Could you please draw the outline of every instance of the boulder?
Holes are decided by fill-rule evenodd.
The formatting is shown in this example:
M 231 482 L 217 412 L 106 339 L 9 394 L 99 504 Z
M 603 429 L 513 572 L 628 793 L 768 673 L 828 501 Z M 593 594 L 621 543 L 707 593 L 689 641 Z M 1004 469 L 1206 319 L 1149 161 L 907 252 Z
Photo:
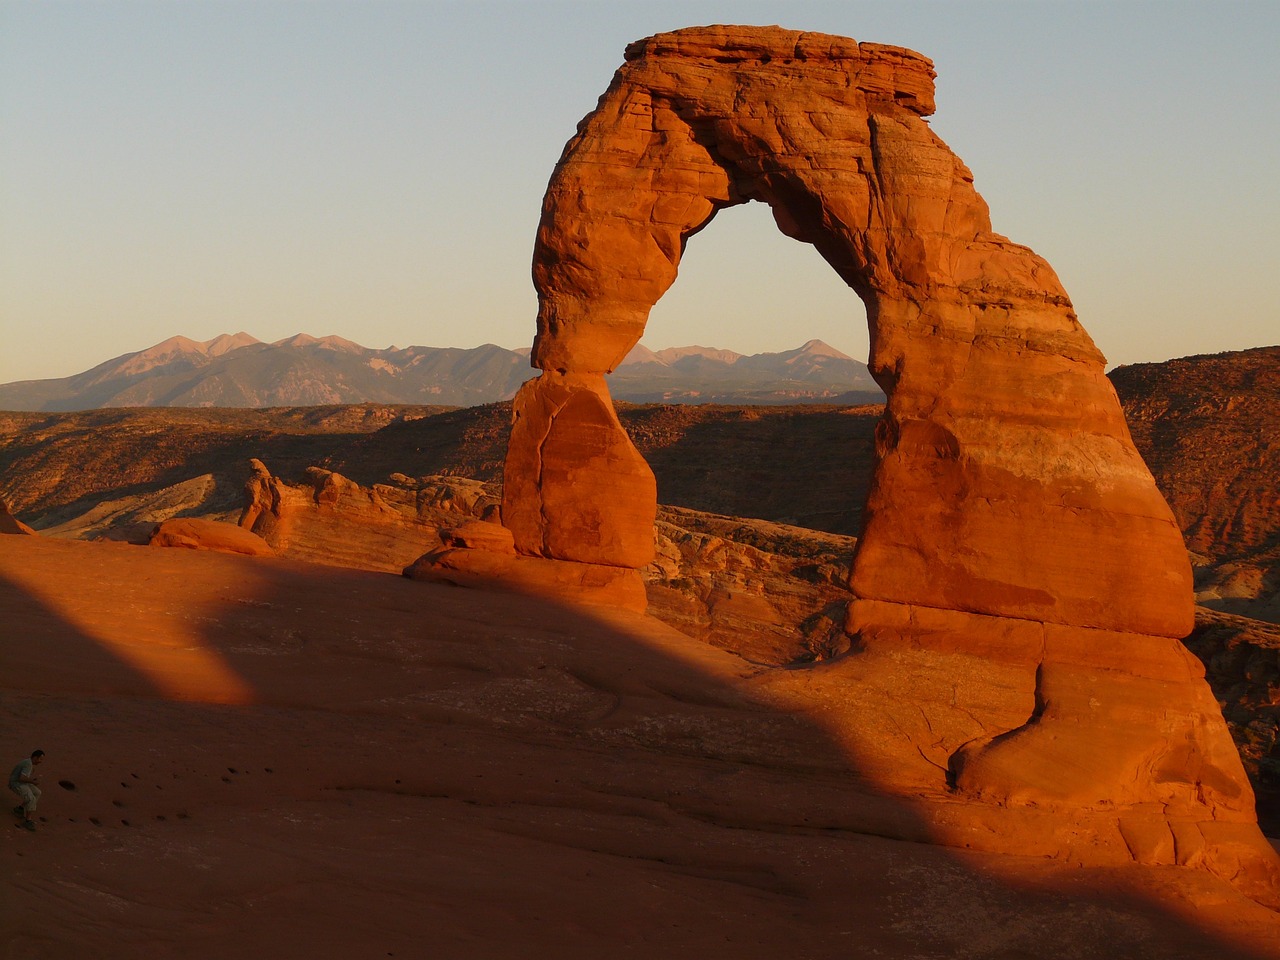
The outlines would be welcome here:
M 493 589 L 582 604 L 643 612 L 647 604 L 644 582 L 637 570 L 603 564 L 569 563 L 482 548 L 477 549 L 446 546 L 423 555 L 403 570 L 403 575 L 411 579 L 470 587 Z
M 148 542 L 151 546 L 174 547 L 258 556 L 272 556 L 275 552 L 263 538 L 234 524 L 196 518 L 173 518 L 164 521 L 156 526 Z
M 34 529 L 21 521 L 11 513 L 8 504 L 4 499 L 0 497 L 0 534 L 23 535 L 38 535 Z

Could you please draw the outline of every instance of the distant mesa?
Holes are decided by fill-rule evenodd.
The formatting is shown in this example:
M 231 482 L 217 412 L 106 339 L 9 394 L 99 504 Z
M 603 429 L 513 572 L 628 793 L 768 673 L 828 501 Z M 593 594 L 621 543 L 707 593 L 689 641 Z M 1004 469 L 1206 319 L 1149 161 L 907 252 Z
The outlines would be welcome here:
M 73 377 L 0 384 L 0 410 L 65 411 L 115 407 L 267 407 L 370 403 L 469 406 L 511 399 L 529 373 L 529 350 L 510 350 L 491 344 L 470 348 L 421 347 L 371 349 L 337 336 L 316 337 L 302 333 L 268 344 L 242 331 L 201 342 L 177 335 L 146 349 L 109 360 Z M 746 356 L 728 350 L 695 346 L 651 351 L 637 345 L 632 359 L 617 371 L 611 380 L 616 397 L 634 402 L 719 403 L 877 402 L 883 398 L 865 366 L 815 339 L 795 350 Z

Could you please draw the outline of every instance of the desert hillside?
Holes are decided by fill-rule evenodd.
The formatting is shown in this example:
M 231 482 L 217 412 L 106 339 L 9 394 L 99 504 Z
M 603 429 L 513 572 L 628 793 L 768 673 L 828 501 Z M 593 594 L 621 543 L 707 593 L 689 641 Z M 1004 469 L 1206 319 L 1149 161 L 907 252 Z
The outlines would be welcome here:
M 220 508 L 238 508 L 251 457 L 259 459 L 274 472 L 293 479 L 309 466 L 325 467 L 366 485 L 386 482 L 394 472 L 413 477 L 448 474 L 486 481 L 500 479 L 510 425 L 510 404 L 454 409 L 373 405 L 259 410 L 157 408 L 49 414 L 0 413 L 0 491 L 14 511 L 41 529 L 71 520 L 104 500 L 114 500 L 210 474 L 218 483 Z M 837 534 L 856 535 L 870 472 L 878 407 L 666 405 L 620 406 L 620 417 L 658 476 L 660 502 L 709 512 L 787 522 Z
M 1280 623 L 1280 345 L 1241 351 L 1118 368 L 1110 375 L 1122 400 L 1133 438 L 1179 521 L 1197 567 L 1197 591 L 1200 602 L 1222 611 Z

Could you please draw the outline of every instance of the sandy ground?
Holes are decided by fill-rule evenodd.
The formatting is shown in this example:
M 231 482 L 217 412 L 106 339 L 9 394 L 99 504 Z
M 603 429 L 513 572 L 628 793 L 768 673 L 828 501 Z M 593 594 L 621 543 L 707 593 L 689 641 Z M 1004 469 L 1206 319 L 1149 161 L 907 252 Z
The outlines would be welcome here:
M 0 955 L 17 960 L 136 957 L 729 958 L 1280 958 L 1280 918 L 1200 871 L 1174 868 L 1083 869 L 1044 859 L 984 855 L 876 836 L 876 823 L 912 820 L 909 804 L 876 794 L 838 745 L 803 719 L 771 712 L 742 693 L 743 682 L 762 669 L 643 618 L 569 610 L 513 596 L 411 582 L 392 576 L 188 551 L 0 537 L 0 744 L 10 765 L 37 746 L 46 750 L 39 829 L 0 829 Z

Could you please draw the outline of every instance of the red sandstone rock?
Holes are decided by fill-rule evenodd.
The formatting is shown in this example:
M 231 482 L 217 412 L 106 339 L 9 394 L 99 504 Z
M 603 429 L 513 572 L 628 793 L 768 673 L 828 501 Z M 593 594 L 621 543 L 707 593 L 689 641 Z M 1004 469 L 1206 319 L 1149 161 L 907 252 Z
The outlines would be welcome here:
M 23 535 L 37 535 L 36 531 L 18 519 L 12 514 L 6 501 L 0 497 L 0 534 Z
M 510 531 L 500 524 L 484 521 L 470 521 L 459 527 L 441 532 L 441 539 L 446 546 L 453 548 L 478 549 L 500 554 L 515 555 L 514 540 Z
M 950 689 L 965 657 L 904 649 L 780 669 L 764 668 L 680 635 L 649 618 L 407 582 L 392 576 L 188 550 L 148 550 L 37 537 L 0 537 L 0 674 L 9 724 L 36 723 L 51 759 L 47 830 L 9 833 L 1 932 L 11 955 L 130 960 L 156 953 L 156 916 L 188 957 L 371 955 L 420 956 L 425 922 L 435 954 L 448 957 L 615 956 L 620 935 L 636 930 L 637 954 L 667 958 L 891 957 L 1276 958 L 1280 915 L 1257 907 L 1212 875 L 1141 865 L 1230 853 L 1239 823 L 1138 822 L 1105 809 L 1072 819 L 1055 810 L 971 802 L 948 792 L 939 770 L 908 746 L 889 759 L 939 786 L 884 795 L 866 767 L 918 728 L 922 750 L 933 748 L 909 684 Z M 980 846 L 986 834 L 1017 837 L 1023 857 L 941 847 Z M 56 887 L 22 878 L 38 858 L 38 877 L 77 879 Z M 75 792 L 51 786 L 64 775 L 81 785 Z
M 637 570 L 602 564 L 570 563 L 491 550 L 444 547 L 424 555 L 404 569 L 403 574 L 410 579 L 500 590 L 591 605 L 643 612 L 647 603 L 644 583 Z
M 483 484 L 463 478 L 425 478 L 420 482 L 407 479 L 395 486 L 364 487 L 336 473 L 316 467 L 308 469 L 305 483 L 293 484 L 273 476 L 260 461 L 253 460 L 254 474 L 246 486 L 246 502 L 239 525 L 262 536 L 282 557 L 387 572 L 398 572 L 409 562 L 440 542 L 438 530 L 444 522 L 454 525 L 488 503 Z
M 517 549 L 524 554 L 573 561 L 636 568 L 646 565 L 653 556 L 653 524 L 656 513 L 656 484 L 653 474 L 620 425 L 601 375 L 547 373 L 525 384 L 514 400 L 512 435 L 504 471 L 503 523 L 513 531 Z
M 197 518 L 172 518 L 157 525 L 150 538 L 149 545 L 163 547 L 175 547 L 259 556 L 273 556 L 274 552 L 269 544 L 261 537 L 236 525 Z
M 655 561 L 640 571 L 646 580 L 650 614 L 688 635 L 733 652 L 755 663 L 788 664 L 824 659 L 847 651 L 849 643 L 843 631 L 845 603 L 849 600 L 847 580 L 855 539 L 766 521 L 723 517 L 663 506 L 659 508 Z
M 773 28 L 714 27 L 685 30 L 633 43 L 610 88 L 568 145 L 548 188 L 533 262 L 541 309 L 532 361 L 550 375 L 595 375 L 612 369 L 639 339 L 650 308 L 674 281 L 684 243 L 723 207 L 753 200 L 769 203 L 784 233 L 813 245 L 870 305 L 873 371 L 890 396 L 853 586 L 864 597 L 1178 637 L 1191 629 L 1190 573 L 1172 516 L 1133 448 L 1099 355 L 1048 263 L 993 231 L 969 171 L 920 119 L 933 111 L 931 63 L 913 51 Z M 506 522 L 514 524 L 519 505 L 554 525 L 560 516 L 535 506 L 544 493 L 521 486 L 535 464 L 540 432 L 516 430 L 508 456 Z M 513 526 L 521 551 L 608 563 L 587 535 L 568 546 L 538 545 Z M 602 478 L 578 490 L 577 511 L 604 510 L 613 502 Z
M 1048 263 L 994 231 L 970 172 L 921 119 L 933 111 L 932 64 L 912 51 L 775 28 L 707 26 L 632 43 L 609 89 L 569 142 L 548 186 L 533 259 L 540 308 L 532 363 L 544 372 L 518 395 L 506 465 L 503 516 L 518 551 L 564 565 L 642 565 L 653 520 L 651 478 L 613 413 L 603 379 L 640 340 L 650 309 L 674 281 L 685 243 L 724 207 L 753 200 L 768 203 L 782 232 L 812 245 L 866 303 L 871 330 L 870 368 L 889 398 L 877 435 L 877 462 L 853 568 L 847 628 L 859 644 L 813 691 L 831 696 L 833 676 L 857 680 L 832 714 L 867 768 L 887 790 L 955 791 L 956 806 L 936 812 L 935 836 L 1009 852 L 1107 850 L 1119 856 L 1204 864 L 1274 901 L 1280 865 L 1253 822 L 1252 795 L 1209 690 L 1176 640 L 1193 626 L 1191 570 L 1175 520 L 1135 449 L 1099 354 Z

